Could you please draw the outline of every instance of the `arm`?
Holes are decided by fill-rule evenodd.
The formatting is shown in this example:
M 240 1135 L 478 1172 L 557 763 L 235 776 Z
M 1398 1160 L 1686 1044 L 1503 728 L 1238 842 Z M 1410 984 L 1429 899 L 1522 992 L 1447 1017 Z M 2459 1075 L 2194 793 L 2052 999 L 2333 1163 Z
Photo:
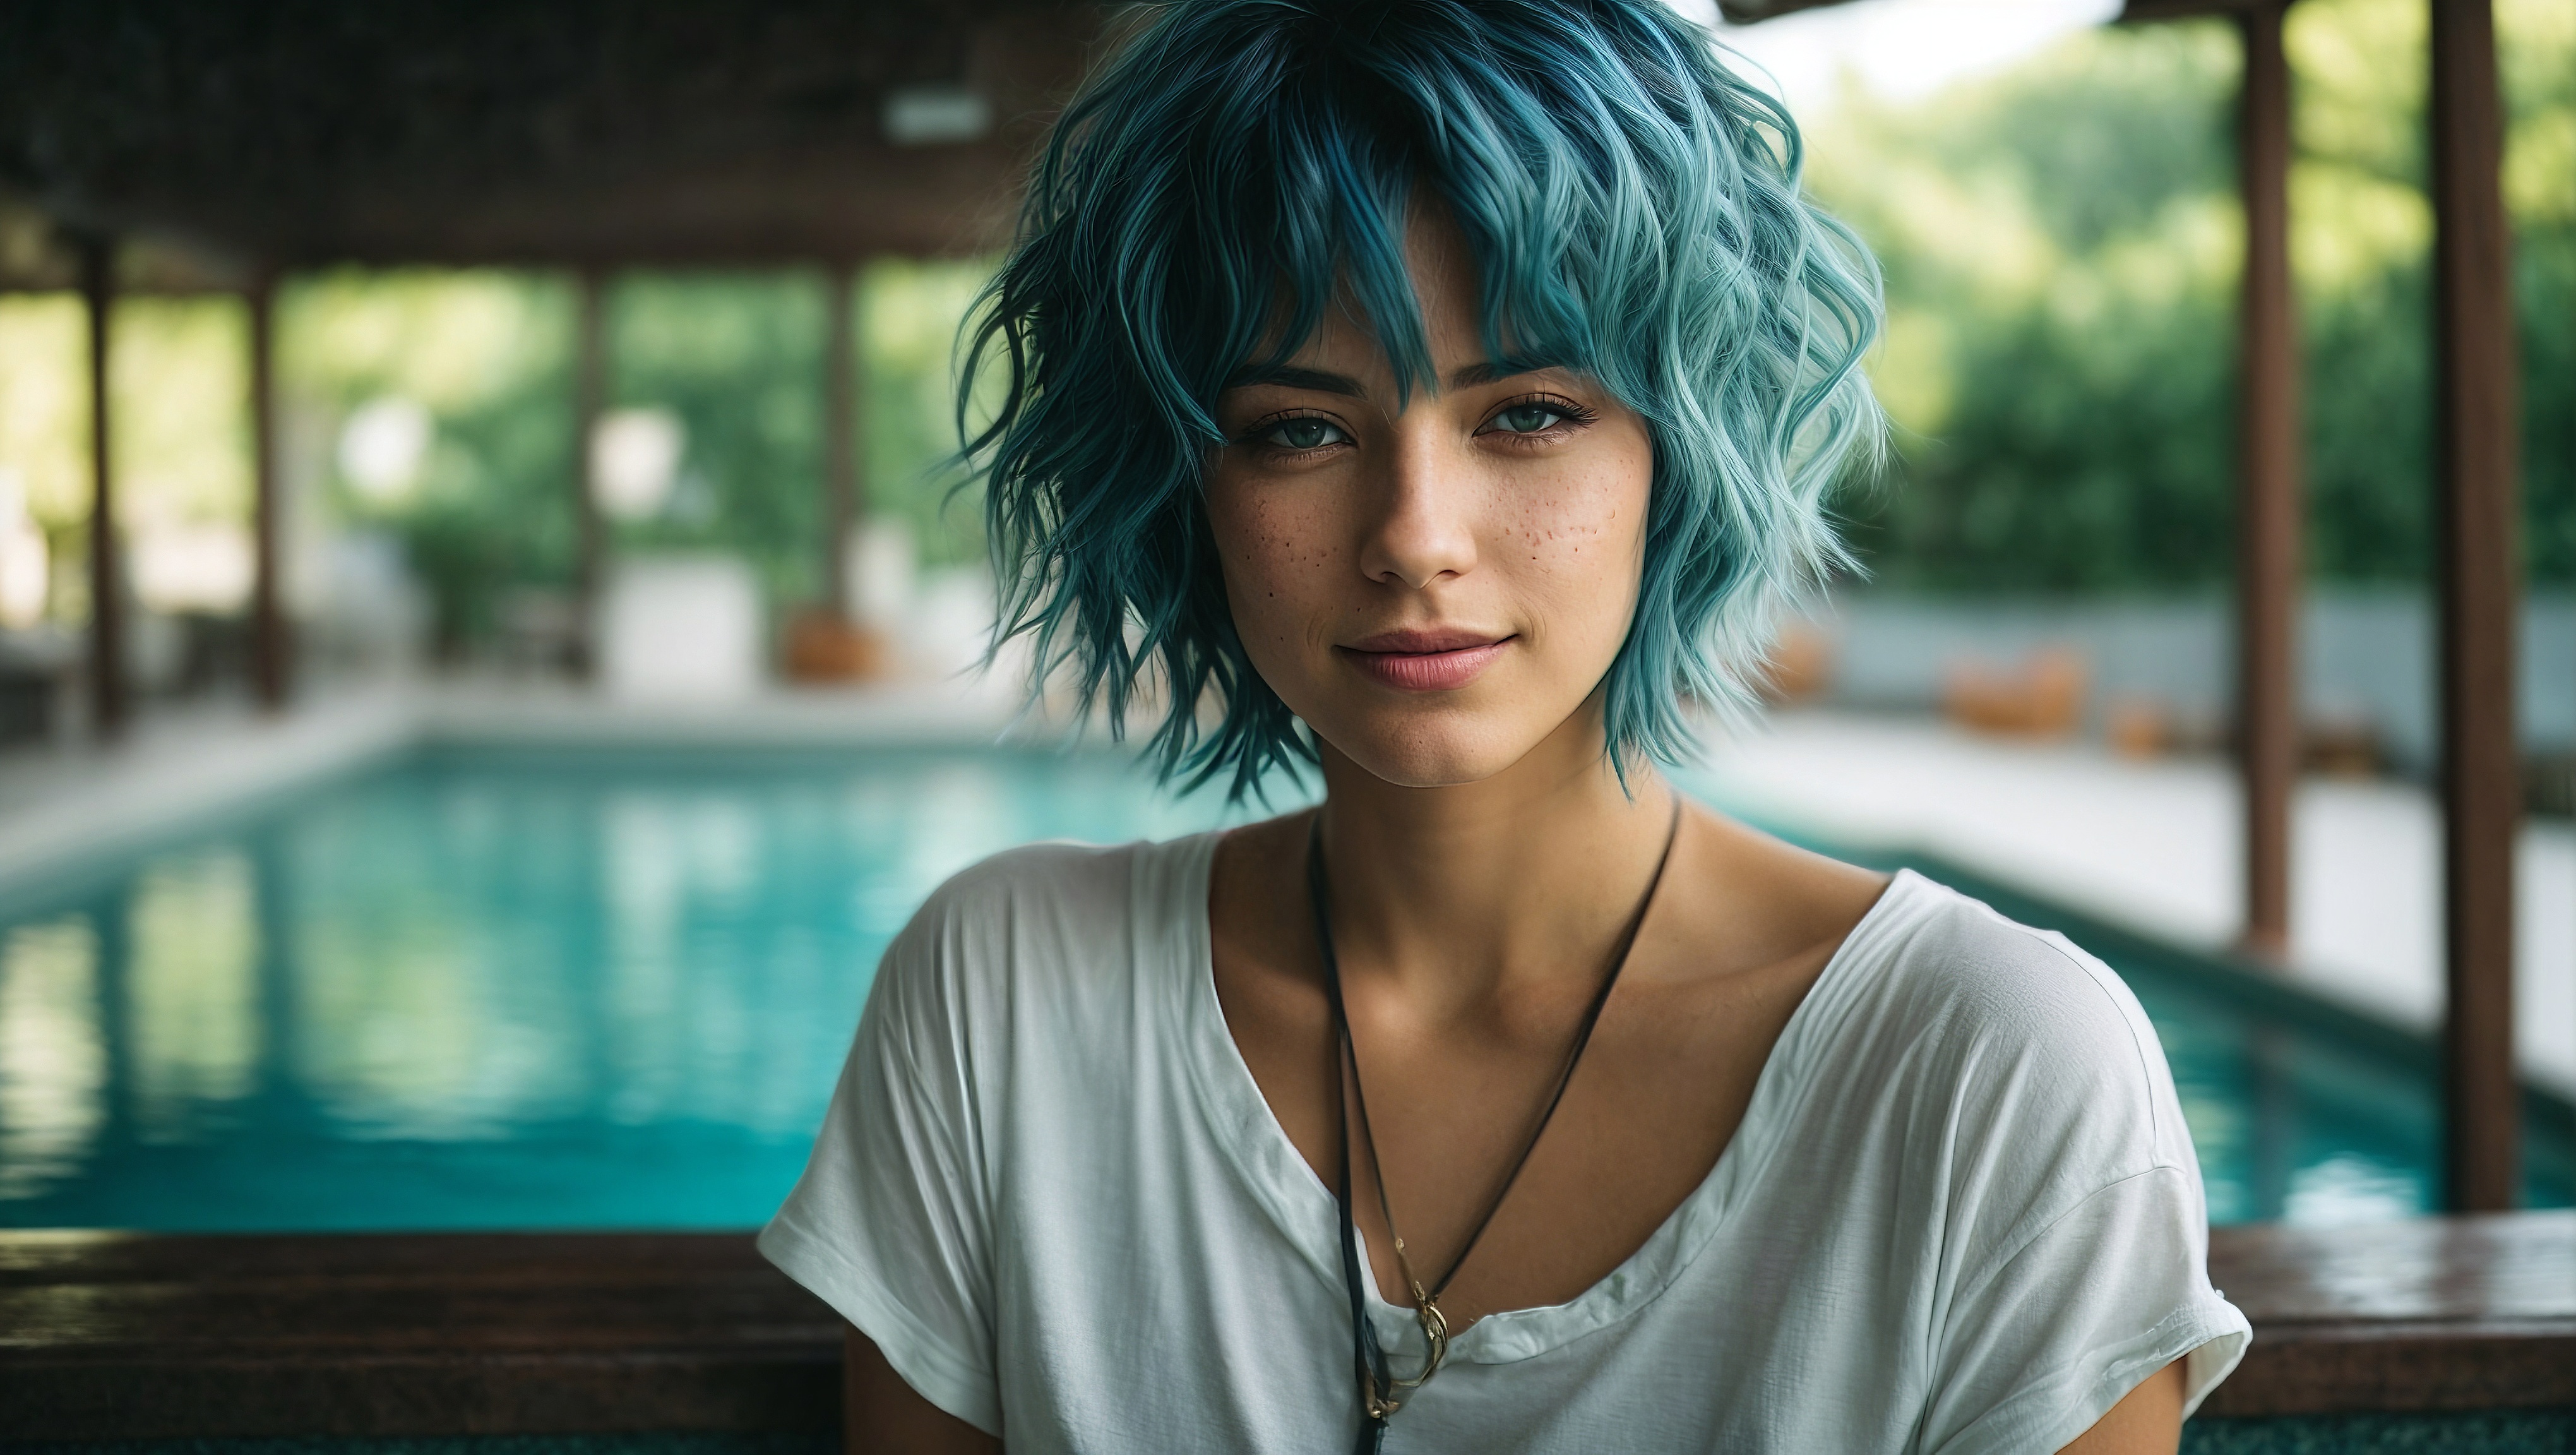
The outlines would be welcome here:
M 907 1384 L 868 1337 L 845 1322 L 843 1450 L 849 1455 L 1000 1455 L 1002 1442 L 937 1407 Z M 2125 1455 L 2125 1451 L 2102 1446 L 2102 1455 Z
M 2184 1391 L 2184 1362 L 2179 1359 L 2146 1378 L 2088 1430 L 2061 1451 L 2058 1455 L 2171 1455 L 2178 1449 Z

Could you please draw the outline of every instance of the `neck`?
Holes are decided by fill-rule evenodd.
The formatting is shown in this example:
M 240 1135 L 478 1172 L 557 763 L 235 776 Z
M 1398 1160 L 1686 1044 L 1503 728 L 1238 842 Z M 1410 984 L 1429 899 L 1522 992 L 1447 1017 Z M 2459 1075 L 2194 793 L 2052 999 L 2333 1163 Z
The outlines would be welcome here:
M 1633 914 L 1662 853 L 1672 813 L 1672 790 L 1650 767 L 1632 766 L 1624 787 L 1606 755 L 1596 706 L 1576 716 L 1512 767 L 1474 783 L 1434 787 L 1390 785 L 1324 745 L 1323 845 L 1332 891 L 1335 940 L 1347 977 L 1389 976 L 1408 995 L 1461 1007 L 1536 982 L 1570 978 L 1588 986 L 1603 972 L 1597 957 Z

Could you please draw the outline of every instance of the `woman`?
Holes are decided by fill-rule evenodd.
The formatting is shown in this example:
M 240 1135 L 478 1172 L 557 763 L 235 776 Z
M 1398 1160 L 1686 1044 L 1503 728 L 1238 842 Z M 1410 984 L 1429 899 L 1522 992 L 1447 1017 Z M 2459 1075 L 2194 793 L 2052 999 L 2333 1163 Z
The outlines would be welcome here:
M 1804 853 L 1680 800 L 1654 767 L 1689 750 L 1691 708 L 1739 701 L 1776 604 L 1837 560 L 1822 497 L 1877 421 L 1855 363 L 1876 330 L 1876 276 L 1856 241 L 1800 199 L 1789 119 L 1719 66 L 1707 37 L 1646 0 L 1205 0 L 1152 13 L 1058 123 L 979 333 L 1008 378 L 997 422 L 979 438 L 1012 630 L 1120 715 L 1145 683 L 1167 709 L 1152 739 L 1166 772 L 1246 789 L 1282 764 L 1320 767 L 1324 806 L 1225 834 L 1112 849 L 1047 844 L 998 856 L 941 888 L 887 953 L 811 1164 L 761 1247 L 849 1318 L 849 1430 L 857 1450 L 2159 1451 L 2244 1348 L 2247 1325 L 2206 1283 L 2201 1185 L 2161 1052 L 2134 999 L 2097 960 L 1912 875 L 1884 877 Z

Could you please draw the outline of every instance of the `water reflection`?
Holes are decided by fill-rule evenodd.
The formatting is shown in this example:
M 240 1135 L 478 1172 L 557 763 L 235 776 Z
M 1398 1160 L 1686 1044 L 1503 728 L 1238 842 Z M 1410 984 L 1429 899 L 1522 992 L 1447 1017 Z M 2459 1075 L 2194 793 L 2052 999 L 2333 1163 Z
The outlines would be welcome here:
M 65 917 L 16 927 L 0 939 L 0 1202 L 37 1198 L 80 1169 L 106 1121 L 107 1054 L 100 1019 L 99 954 L 96 934 L 84 918 Z
M 2419 1179 L 2368 1157 L 2345 1152 L 2294 1172 L 2280 1211 L 2287 1220 L 2315 1226 L 2334 1226 L 2385 1221 L 2423 1211 L 2423 1190 Z
M 185 1139 L 199 1122 L 253 1091 L 261 1051 L 262 1029 L 256 979 L 262 954 L 252 864 L 238 849 L 221 848 L 155 863 L 140 875 L 127 902 L 122 1004 L 131 1060 L 127 1073 L 139 1135 L 155 1142 Z
M 741 1224 L 760 1218 L 797 1172 L 883 945 L 933 885 L 984 854 L 1038 837 L 1162 837 L 1218 822 L 1223 805 L 1155 794 L 1124 759 L 998 753 L 655 756 L 437 754 L 314 792 L 222 831 L 151 854 L 70 902 L 0 912 L 0 1224 L 183 1228 Z
M 559 1042 L 584 1028 L 580 999 L 562 985 L 561 965 L 577 948 L 564 926 L 518 912 L 525 881 L 513 871 L 532 848 L 541 858 L 559 836 L 542 803 L 532 803 L 511 832 L 491 833 L 477 819 L 472 784 L 450 796 L 432 779 L 404 777 L 347 791 L 278 826 L 276 863 L 284 877 L 293 951 L 282 971 L 290 987 L 293 1084 L 311 1113 L 355 1138 L 450 1141 L 502 1136 L 513 1123 L 570 1112 L 581 1100 L 579 1068 L 562 1065 Z
M 0 910 L 0 1224 L 179 1228 L 744 1225 L 761 1218 L 796 1174 L 883 945 L 933 885 L 984 854 L 1031 839 L 1168 837 L 1219 821 L 1222 804 L 1154 793 L 1124 759 L 999 753 L 685 755 L 485 753 L 428 756 L 310 793 L 224 830 L 142 857 L 124 874 L 66 901 Z M 2218 1222 L 2283 1215 L 2322 1223 L 2401 1214 L 2430 1205 L 2433 1123 L 2428 1079 L 2137 967 L 2127 967 L 2169 1051 Z
M 2329 1225 L 2408 1216 L 2436 1210 L 2438 1126 L 2431 1077 L 2423 1071 L 2290 1023 L 2260 1018 L 2224 998 L 2141 967 L 2123 967 L 2165 1046 L 2201 1167 L 2213 1223 L 2283 1219 Z M 2544 1205 L 2564 1204 L 2571 1195 L 2561 1164 L 2545 1155 L 2534 1158 L 2526 1197 Z M 2538 1152 L 2550 1139 L 2534 1138 Z

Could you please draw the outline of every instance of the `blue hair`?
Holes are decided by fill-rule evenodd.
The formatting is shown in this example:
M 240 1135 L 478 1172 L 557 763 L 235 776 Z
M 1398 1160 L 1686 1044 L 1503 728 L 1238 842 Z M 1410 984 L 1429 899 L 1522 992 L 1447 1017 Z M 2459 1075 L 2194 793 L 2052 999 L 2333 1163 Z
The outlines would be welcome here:
M 1156 8 L 1062 113 L 1032 171 L 1019 238 L 970 320 L 959 413 L 987 369 L 1002 386 L 988 424 L 969 433 L 964 452 L 982 476 L 1001 601 L 994 643 L 1030 637 L 1039 678 L 1062 671 L 1119 733 L 1132 709 L 1160 698 L 1148 748 L 1163 774 L 1195 786 L 1228 774 L 1235 796 L 1316 756 L 1289 710 L 1253 669 L 1234 627 L 1200 490 L 1222 436 L 1213 409 L 1230 376 L 1293 355 L 1338 295 L 1357 301 L 1403 389 L 1435 378 L 1402 243 L 1416 187 L 1447 207 L 1478 261 L 1485 349 L 1508 368 L 1566 367 L 1591 375 L 1647 422 L 1655 455 L 1640 599 L 1606 682 L 1607 750 L 1616 762 L 1685 759 L 1694 743 L 1686 699 L 1730 710 L 1746 703 L 1782 604 L 1846 564 L 1825 500 L 1855 452 L 1874 456 L 1883 426 L 1858 364 L 1880 326 L 1880 278 L 1859 240 L 1800 196 L 1800 139 L 1785 109 L 1720 65 L 1710 36 L 1652 0 L 1189 0 Z

